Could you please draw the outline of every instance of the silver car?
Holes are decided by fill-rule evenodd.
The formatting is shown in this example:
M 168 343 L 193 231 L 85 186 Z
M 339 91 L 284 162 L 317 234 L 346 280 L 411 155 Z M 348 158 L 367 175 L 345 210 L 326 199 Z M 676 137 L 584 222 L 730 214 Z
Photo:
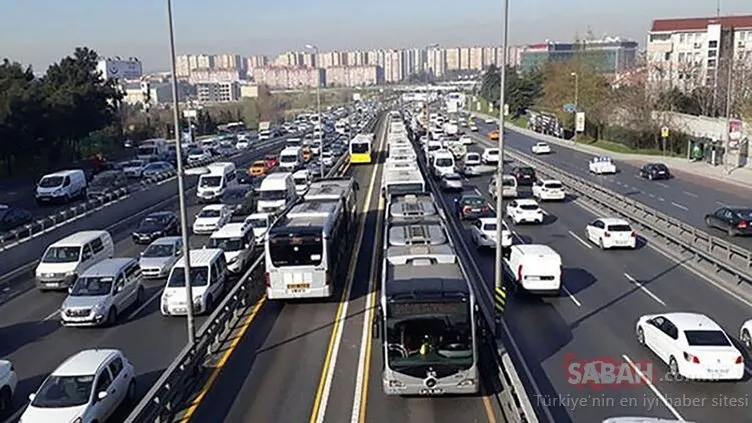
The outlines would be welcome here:
M 182 254 L 182 242 L 180 236 L 171 236 L 159 238 L 152 242 L 141 254 L 139 264 L 144 277 L 152 279 L 161 278 L 166 278 L 174 264 L 175 264 Z
M 462 178 L 459 174 L 453 173 L 449 173 L 442 175 L 440 185 L 443 190 L 450 191 L 462 191 L 463 187 Z

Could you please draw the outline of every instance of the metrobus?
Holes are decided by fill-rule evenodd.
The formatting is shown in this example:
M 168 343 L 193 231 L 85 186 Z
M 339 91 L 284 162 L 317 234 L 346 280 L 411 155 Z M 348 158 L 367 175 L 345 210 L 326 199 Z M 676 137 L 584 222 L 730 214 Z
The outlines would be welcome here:
M 325 193 L 316 185 L 326 180 L 312 183 L 313 193 L 309 188 L 310 197 L 295 205 L 284 215 L 277 219 L 267 232 L 264 251 L 266 271 L 265 276 L 267 299 L 329 298 L 335 291 L 334 283 L 344 278 L 349 262 L 355 232 L 356 208 L 354 194 L 351 181 L 349 185 L 344 181 L 338 185 L 343 189 L 335 194 L 330 186 Z
M 372 163 L 372 151 L 374 140 L 374 134 L 357 134 L 350 142 L 349 148 L 350 156 L 350 164 Z
M 387 199 L 397 195 L 426 193 L 426 185 L 424 177 L 419 168 L 396 168 L 390 165 L 389 161 L 387 161 L 387 167 L 384 169 L 382 179 L 382 187 L 381 191 L 383 196 Z
M 438 212 L 438 207 L 430 194 L 392 197 L 386 209 L 380 299 L 373 325 L 374 338 L 381 340 L 382 364 L 382 388 L 386 395 L 417 395 L 474 394 L 479 391 L 479 349 L 478 309 L 472 287 L 449 239 L 445 224 Z

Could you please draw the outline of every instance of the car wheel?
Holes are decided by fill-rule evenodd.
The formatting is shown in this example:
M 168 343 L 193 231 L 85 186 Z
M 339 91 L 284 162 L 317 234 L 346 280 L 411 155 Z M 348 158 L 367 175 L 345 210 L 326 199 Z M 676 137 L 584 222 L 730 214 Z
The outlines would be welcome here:
M 652 181 L 654 178 L 652 174 L 648 174 L 648 180 Z
M 670 356 L 669 367 L 669 371 L 672 376 L 678 376 L 680 375 L 679 371 L 678 364 L 675 358 L 672 356 L 671 358 Z
M 751 349 L 752 349 L 752 335 L 751 337 L 749 331 L 745 329 L 742 333 L 741 340 L 741 341 L 746 348 Z
M 645 346 L 645 340 L 644 331 L 642 327 L 640 327 L 637 329 L 636 338 L 637 336 L 637 341 L 641 346 Z
M 705 218 L 705 225 L 709 228 L 713 228 L 712 222 L 710 218 Z

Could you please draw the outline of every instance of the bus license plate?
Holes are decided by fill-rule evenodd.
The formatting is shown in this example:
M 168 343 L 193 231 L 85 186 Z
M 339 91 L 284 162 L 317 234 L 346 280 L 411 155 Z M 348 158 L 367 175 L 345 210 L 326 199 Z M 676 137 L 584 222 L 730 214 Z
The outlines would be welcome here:
M 444 393 L 444 390 L 441 388 L 435 388 L 431 389 L 422 389 L 420 392 L 421 395 L 440 395 Z
M 287 285 L 287 289 L 288 291 L 297 292 L 304 292 L 310 289 L 310 284 L 306 283 L 303 283 L 299 284 L 289 284 Z

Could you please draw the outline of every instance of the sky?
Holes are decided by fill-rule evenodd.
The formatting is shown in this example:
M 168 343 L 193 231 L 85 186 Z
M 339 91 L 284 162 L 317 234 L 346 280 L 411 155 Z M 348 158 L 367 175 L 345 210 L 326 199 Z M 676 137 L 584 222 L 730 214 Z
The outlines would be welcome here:
M 362 49 L 419 47 L 436 43 L 444 47 L 470 45 L 500 45 L 503 1 L 450 0 L 279 0 L 268 2 L 256 0 L 173 0 L 177 54 L 222 53 L 274 55 L 283 51 L 300 50 L 307 44 L 316 44 L 321 51 Z M 89 46 L 103 56 L 138 57 L 147 71 L 170 69 L 166 0 L 105 1 L 101 0 L 0 0 L 0 57 L 32 65 L 37 72 L 42 72 L 52 63 L 69 54 L 78 46 Z M 541 42 L 546 40 L 569 41 L 589 30 L 598 37 L 607 35 L 631 38 L 644 44 L 652 20 L 658 18 L 715 16 L 718 0 L 510 0 L 509 41 L 511 45 Z M 721 0 L 721 14 L 752 14 L 752 2 L 748 0 Z

